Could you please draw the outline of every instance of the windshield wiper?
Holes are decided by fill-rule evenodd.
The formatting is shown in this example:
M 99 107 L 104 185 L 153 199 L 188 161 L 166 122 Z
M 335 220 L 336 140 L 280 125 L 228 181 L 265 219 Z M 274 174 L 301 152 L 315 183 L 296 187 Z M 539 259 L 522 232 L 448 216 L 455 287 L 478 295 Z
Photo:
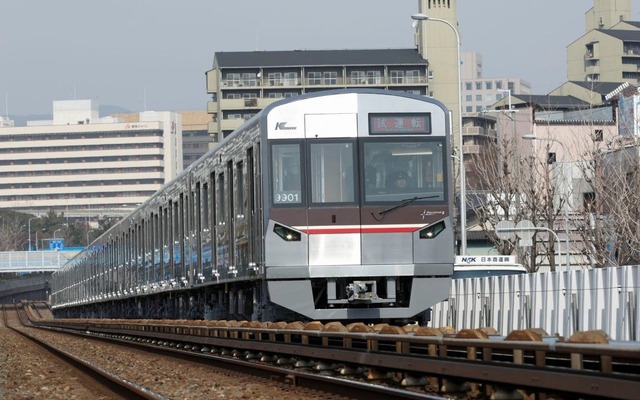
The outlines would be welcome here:
M 411 198 L 401 200 L 399 204 L 378 212 L 379 218 L 372 212 L 371 214 L 376 221 L 382 221 L 387 214 L 393 211 L 404 207 L 418 200 L 424 199 L 435 198 L 440 196 L 438 195 L 430 195 L 428 196 L 418 196 Z

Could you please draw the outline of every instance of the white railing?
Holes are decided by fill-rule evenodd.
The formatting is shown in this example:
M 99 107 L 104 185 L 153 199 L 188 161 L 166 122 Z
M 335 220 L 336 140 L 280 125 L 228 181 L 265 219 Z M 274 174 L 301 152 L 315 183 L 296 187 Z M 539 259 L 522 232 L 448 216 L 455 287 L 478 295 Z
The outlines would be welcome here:
M 450 326 L 458 330 L 490 326 L 496 328 L 503 335 L 518 329 L 543 328 L 548 334 L 568 337 L 576 331 L 604 330 L 612 340 L 640 340 L 640 266 L 622 266 L 624 267 L 567 271 L 453 280 L 449 298 L 433 307 L 432 314 L 432 326 Z
M 63 251 L 17 251 L 15 252 L 0 252 L 0 273 L 13 272 L 33 272 L 56 271 L 70 259 L 78 253 L 77 251 L 73 252 Z

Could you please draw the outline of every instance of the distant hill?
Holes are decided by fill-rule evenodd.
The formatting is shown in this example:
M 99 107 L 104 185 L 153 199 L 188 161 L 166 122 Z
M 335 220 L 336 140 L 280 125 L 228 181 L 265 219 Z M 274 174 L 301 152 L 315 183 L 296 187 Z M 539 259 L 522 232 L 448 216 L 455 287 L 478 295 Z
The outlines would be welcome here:
M 27 115 L 9 115 L 9 119 L 14 120 L 14 126 L 27 126 L 27 121 L 52 120 L 53 118 L 52 114 L 31 114 Z M 99 116 L 102 117 L 108 116 L 120 113 L 125 114 L 133 112 L 123 107 L 112 105 L 99 105 Z

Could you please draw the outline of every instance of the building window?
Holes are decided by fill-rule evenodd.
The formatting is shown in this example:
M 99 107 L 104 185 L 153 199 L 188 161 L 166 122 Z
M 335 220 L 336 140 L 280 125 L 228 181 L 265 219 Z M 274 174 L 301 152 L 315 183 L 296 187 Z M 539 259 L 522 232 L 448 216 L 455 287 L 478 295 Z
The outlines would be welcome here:
M 484 107 L 480 105 L 476 106 L 476 112 L 482 112 Z
M 351 83 L 352 84 L 359 85 L 366 84 L 366 75 L 364 71 L 351 71 L 350 75 Z
M 287 72 L 285 73 L 284 74 L 284 81 L 285 85 L 291 86 L 295 86 L 299 85 L 298 73 L 296 72 Z
M 309 85 L 321 85 L 322 83 L 322 73 L 320 72 L 308 72 L 307 76 Z
M 467 91 L 471 91 L 473 87 L 472 83 L 470 82 L 466 82 L 465 84 L 465 88 Z
M 492 90 L 493 84 L 493 82 L 491 81 L 486 81 L 485 84 L 485 89 L 488 90 Z
M 594 141 L 598 142 L 602 142 L 603 140 L 603 130 L 601 129 L 596 129 L 594 135 Z
M 472 97 L 474 96 L 470 95 L 466 95 L 465 98 L 467 102 L 471 102 L 472 101 Z
M 390 73 L 390 83 L 393 84 L 399 84 L 403 83 L 404 73 L 404 71 L 395 70 L 391 70 Z
M 514 92 L 514 82 L 508 82 L 508 90 L 511 90 L 509 91 Z
M 407 83 L 420 83 L 420 71 L 416 70 L 407 70 L 405 74 Z
M 227 85 L 230 86 L 237 86 L 241 83 L 240 82 L 241 77 L 239 73 L 228 73 L 227 76 Z
M 325 71 L 323 74 L 323 84 L 326 85 L 336 85 L 337 83 L 337 72 L 333 71 Z
M 547 155 L 547 164 L 552 164 L 556 163 L 556 153 L 554 152 L 549 152 Z
M 473 112 L 473 106 L 466 106 L 465 111 L 469 113 Z
M 501 90 L 503 86 L 502 83 L 502 81 L 496 81 L 495 83 L 496 89 Z
M 591 192 L 587 192 L 583 193 L 583 206 L 585 211 L 594 211 L 596 202 L 595 193 Z
M 483 96 L 481 95 L 483 94 L 477 94 L 476 97 L 476 101 L 482 101 Z
M 242 76 L 243 84 L 246 86 L 256 86 L 257 84 L 257 77 L 256 73 L 252 72 L 250 73 L 243 73 Z
M 379 71 L 367 71 L 367 83 L 370 84 L 380 84 L 381 82 L 381 72 Z
M 268 73 L 267 77 L 269 86 L 282 86 L 283 83 L 282 78 L 282 73 L 280 72 L 270 72 L 272 73 Z

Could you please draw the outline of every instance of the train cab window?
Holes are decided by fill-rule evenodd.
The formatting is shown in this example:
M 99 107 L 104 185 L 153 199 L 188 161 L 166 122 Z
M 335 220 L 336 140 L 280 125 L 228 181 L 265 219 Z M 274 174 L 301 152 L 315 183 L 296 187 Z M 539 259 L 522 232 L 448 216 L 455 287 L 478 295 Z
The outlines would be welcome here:
M 367 141 L 363 145 L 363 167 L 365 179 L 364 186 L 364 192 L 365 202 L 374 202 L 399 201 L 417 196 L 419 201 L 443 201 L 445 197 L 445 166 L 444 143 L 440 140 L 386 140 Z
M 311 190 L 310 194 L 312 203 L 352 203 L 355 201 L 354 180 L 354 144 L 350 142 L 332 143 L 312 143 L 310 146 L 310 171 L 309 176 L 311 183 Z
M 301 189 L 302 185 L 301 152 L 299 144 L 272 144 L 272 176 L 273 198 L 274 204 L 302 204 L 302 194 Z

